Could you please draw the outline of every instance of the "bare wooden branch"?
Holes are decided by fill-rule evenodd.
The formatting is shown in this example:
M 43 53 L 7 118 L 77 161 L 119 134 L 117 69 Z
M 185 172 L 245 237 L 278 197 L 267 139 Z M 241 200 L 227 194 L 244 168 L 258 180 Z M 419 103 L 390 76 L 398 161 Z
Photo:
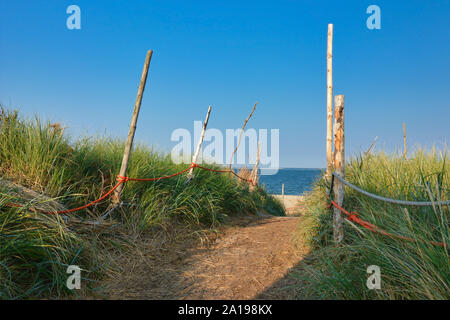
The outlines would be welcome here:
M 200 138 L 195 152 L 192 159 L 192 163 L 197 163 L 198 157 L 199 156 L 202 144 L 205 134 L 210 115 L 211 110 L 211 106 L 209 106 L 205 120 L 203 126 Z M 194 168 L 191 168 L 187 176 L 189 181 L 193 178 L 193 174 Z
M 244 122 L 242 129 L 241 129 L 238 141 L 238 143 L 231 156 L 230 161 L 229 167 L 231 170 L 232 164 L 232 162 L 234 155 L 238 149 L 241 141 L 242 135 L 247 124 L 247 123 L 252 116 L 256 108 L 256 105 L 259 103 L 257 102 L 256 102 L 251 112 L 247 118 Z
M 139 112 L 146 83 L 149 67 L 153 51 L 149 50 L 147 53 L 142 74 L 135 104 L 131 122 L 128 136 L 125 147 L 124 152 L 123 158 L 119 175 L 122 176 L 126 176 L 126 172 L 128 167 L 129 158 L 131 153 L 133 141 L 135 133 Z M 120 184 L 120 186 L 116 189 L 112 198 L 112 202 L 116 205 L 120 203 L 120 196 L 124 186 L 124 184 Z
M 333 165 L 332 148 L 333 120 L 333 89 L 332 66 L 332 58 L 333 36 L 333 24 L 328 24 L 327 45 L 327 124 L 326 147 L 327 164 L 326 173 L 326 178 L 329 180 L 331 176 Z
M 345 178 L 345 146 L 344 123 L 344 95 L 337 95 L 335 98 L 335 134 L 334 141 L 335 145 L 334 158 L 334 165 L 336 173 Z M 333 223 L 333 235 L 335 243 L 340 244 L 344 238 L 344 223 L 342 214 L 338 208 L 334 208 Z M 334 187 L 335 201 L 339 206 L 343 206 L 344 196 L 344 185 L 340 180 L 336 179 L 334 183 Z

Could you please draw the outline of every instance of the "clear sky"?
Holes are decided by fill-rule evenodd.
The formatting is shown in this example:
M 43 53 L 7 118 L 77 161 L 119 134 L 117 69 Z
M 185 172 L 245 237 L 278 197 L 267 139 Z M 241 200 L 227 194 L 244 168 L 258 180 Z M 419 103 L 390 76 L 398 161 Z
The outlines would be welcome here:
M 450 1 L 427 1 L 241 1 L 113 1 L 57 0 L 49 1 L 0 0 L 0 102 L 7 107 L 18 108 L 29 118 L 35 113 L 46 119 L 67 124 L 72 134 L 104 134 L 126 138 L 146 51 L 154 50 L 135 139 L 168 151 L 176 144 L 169 139 L 175 128 L 193 129 L 193 120 L 203 120 L 209 104 L 214 105 L 209 126 L 217 129 L 239 128 L 257 100 L 259 104 L 248 128 L 280 128 L 280 163 L 282 167 L 325 167 L 326 101 L 326 36 L 328 23 L 334 23 L 334 94 L 346 94 L 346 155 L 353 155 L 368 148 L 374 137 L 378 135 L 377 147 L 392 150 L 402 147 L 402 122 L 406 122 L 409 146 L 428 146 L 449 142 L 450 63 Z M 81 9 L 81 30 L 68 30 L 66 26 L 66 7 L 76 3 Z M 367 6 L 377 4 L 381 10 L 381 30 L 369 30 L 366 26 Z

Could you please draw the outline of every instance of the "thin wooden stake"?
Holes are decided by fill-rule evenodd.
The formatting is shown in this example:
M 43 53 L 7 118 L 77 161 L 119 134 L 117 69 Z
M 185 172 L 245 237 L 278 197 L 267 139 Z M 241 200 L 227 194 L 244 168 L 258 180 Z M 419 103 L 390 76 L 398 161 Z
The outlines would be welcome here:
M 326 147 L 327 163 L 326 176 L 329 181 L 332 172 L 333 164 L 332 150 L 333 119 L 333 89 L 332 66 L 332 58 L 333 36 L 333 24 L 328 24 L 327 47 L 327 124 Z
M 251 112 L 247 118 L 244 122 L 243 126 L 241 129 L 237 145 L 232 154 L 230 160 L 229 169 L 233 168 L 232 167 L 232 163 L 234 155 L 238 149 L 241 141 L 242 135 L 248 122 L 255 110 L 258 103 L 259 102 L 256 102 Z
M 126 176 L 126 173 L 131 152 L 134 137 L 143 94 L 145 88 L 149 67 L 152 56 L 153 51 L 149 50 L 147 53 L 142 74 L 139 86 L 138 91 L 131 122 L 128 136 L 125 147 L 124 152 L 123 158 L 119 175 L 122 176 Z M 112 198 L 113 204 L 118 205 L 120 202 L 120 196 L 124 186 L 122 183 L 115 191 Z
M 250 176 L 250 178 L 252 181 L 252 182 L 249 187 L 249 190 L 253 192 L 258 182 L 258 168 L 260 160 L 260 142 L 258 139 L 257 154 L 256 161 Z
M 406 136 L 406 126 L 404 122 L 403 123 L 403 137 L 404 147 L 404 151 L 403 153 L 404 159 L 407 159 L 407 153 Z
M 282 184 L 282 202 L 283 206 L 285 206 L 285 202 L 284 199 L 285 201 L 284 196 L 284 184 Z
M 365 151 L 365 155 L 371 154 L 372 153 L 372 149 L 374 145 L 378 138 L 378 136 L 376 136 L 366 152 Z
M 345 178 L 345 146 L 344 123 L 344 95 L 335 95 L 335 134 L 334 141 L 335 145 L 334 156 L 334 165 L 336 173 Z M 333 236 L 335 243 L 340 244 L 344 238 L 344 223 L 342 214 L 338 208 L 334 208 L 333 223 Z M 344 196 L 344 184 L 339 179 L 335 179 L 334 186 L 335 201 L 339 206 L 343 206 Z
M 203 126 L 200 138 L 198 143 L 197 148 L 194 154 L 192 159 L 192 163 L 197 163 L 198 157 L 199 156 L 203 140 L 205 135 L 206 129 L 208 123 L 211 110 L 211 106 L 209 106 L 205 120 Z M 194 168 L 191 168 L 187 176 L 189 182 L 193 177 Z

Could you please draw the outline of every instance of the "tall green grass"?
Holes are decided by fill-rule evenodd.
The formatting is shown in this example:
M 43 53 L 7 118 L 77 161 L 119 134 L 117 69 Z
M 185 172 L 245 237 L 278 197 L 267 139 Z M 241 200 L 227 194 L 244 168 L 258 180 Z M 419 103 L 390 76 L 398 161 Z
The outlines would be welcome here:
M 116 176 L 119 171 L 124 147 L 124 141 L 107 138 L 83 138 L 71 143 L 69 138 L 60 130 L 35 118 L 30 120 L 21 118 L 17 112 L 0 108 L 0 179 L 7 179 L 52 198 L 68 208 L 77 207 L 98 198 L 116 184 Z M 57 216 L 49 216 L 33 213 L 26 209 L 30 204 L 20 199 L 11 199 L 11 192 L 4 188 L 0 192 L 0 297 L 9 298 L 64 294 L 66 274 L 64 266 L 78 259 L 83 269 L 90 270 L 92 262 L 87 254 L 80 254 L 83 248 L 91 246 L 91 240 L 66 227 L 64 221 Z M 248 213 L 254 213 L 258 210 L 265 210 L 273 214 L 284 215 L 282 207 L 263 190 L 252 192 L 228 175 L 196 170 L 194 180 L 186 184 L 186 174 L 169 179 L 152 182 L 127 182 L 122 196 L 123 204 L 122 209 L 114 212 L 114 218 L 126 228 L 143 232 L 156 226 L 176 220 L 182 223 L 214 227 L 228 215 Z M 143 145 L 136 145 L 131 155 L 128 173 L 129 177 L 159 177 L 183 170 L 187 165 L 173 163 L 170 157 Z M 110 201 L 104 201 L 86 210 L 69 214 L 81 218 L 90 218 L 105 214 Z M 18 202 L 24 205 L 25 209 L 7 207 L 8 202 Z
M 312 262 L 297 276 L 304 279 L 305 286 L 301 289 L 310 298 L 350 299 L 449 299 L 450 275 L 448 248 L 430 245 L 430 241 L 444 242 L 448 246 L 450 242 L 448 219 L 449 210 L 448 206 L 421 207 L 410 207 L 395 205 L 372 199 L 346 188 L 344 207 L 349 211 L 357 211 L 361 218 L 391 233 L 417 239 L 415 242 L 404 241 L 373 233 L 357 225 L 345 224 L 345 240 L 343 245 L 335 246 L 332 241 L 332 212 L 325 207 L 329 202 L 323 179 L 317 182 L 313 191 L 307 196 L 305 214 L 299 226 L 299 236 L 306 238 L 313 249 L 310 257 Z M 450 189 L 449 179 L 450 169 L 446 150 L 440 151 L 433 149 L 429 153 L 419 149 L 406 160 L 400 155 L 388 155 L 382 152 L 373 156 L 369 155 L 354 158 L 346 164 L 346 179 L 352 183 L 367 191 L 390 198 L 417 201 L 436 201 L 449 199 Z M 367 275 L 366 270 L 369 265 L 378 265 L 381 269 L 381 290 L 369 290 L 366 285 Z
M 21 299 L 33 296 L 39 297 L 53 295 L 57 297 L 64 293 L 68 293 L 65 283 L 67 277 L 66 270 L 68 265 L 83 263 L 86 267 L 86 261 L 82 261 L 83 244 L 77 236 L 56 219 L 48 219 L 31 214 L 23 210 L 12 209 L 5 206 L 5 201 L 9 198 L 2 192 L 0 202 L 0 299 Z

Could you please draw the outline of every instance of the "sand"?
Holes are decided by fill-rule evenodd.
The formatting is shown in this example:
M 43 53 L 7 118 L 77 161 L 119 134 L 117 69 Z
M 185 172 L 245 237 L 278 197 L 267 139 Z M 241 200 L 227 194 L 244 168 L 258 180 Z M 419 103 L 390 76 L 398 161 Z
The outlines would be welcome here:
M 287 195 L 281 196 L 283 195 L 274 195 L 272 196 L 280 200 L 284 205 L 287 215 L 298 215 L 301 207 L 301 203 L 304 197 L 305 196 L 299 195 Z

